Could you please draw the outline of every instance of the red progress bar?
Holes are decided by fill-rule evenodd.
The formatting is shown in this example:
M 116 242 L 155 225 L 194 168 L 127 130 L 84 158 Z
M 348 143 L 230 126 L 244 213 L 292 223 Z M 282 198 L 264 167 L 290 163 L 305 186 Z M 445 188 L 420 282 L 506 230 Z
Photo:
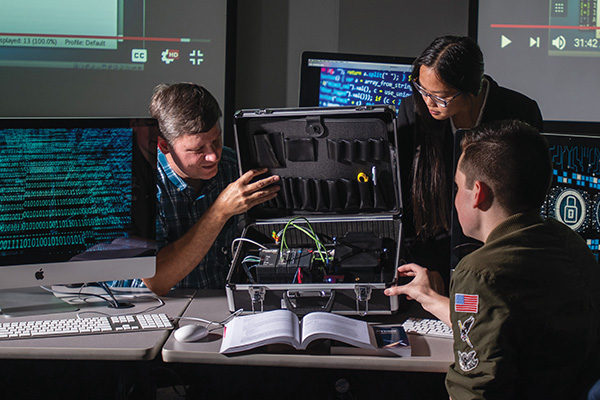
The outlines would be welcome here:
M 83 35 L 50 34 L 41 34 L 19 33 L 0 33 L 0 36 L 16 36 L 39 37 L 69 38 L 94 39 L 123 40 L 136 41 L 152 41 L 173 42 L 177 42 L 190 41 L 186 38 L 171 38 L 149 37 L 118 36 L 105 36 Z
M 490 27 L 493 28 L 506 28 L 529 29 L 565 29 L 588 30 L 600 30 L 600 27 L 586 26 L 572 26 L 550 25 L 529 25 L 507 24 L 491 24 Z

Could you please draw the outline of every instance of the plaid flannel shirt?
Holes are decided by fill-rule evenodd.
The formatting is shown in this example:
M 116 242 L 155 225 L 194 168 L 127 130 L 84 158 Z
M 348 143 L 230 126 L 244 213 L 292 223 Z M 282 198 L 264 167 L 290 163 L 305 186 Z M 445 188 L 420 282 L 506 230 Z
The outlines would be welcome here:
M 234 151 L 228 147 L 224 147 L 216 176 L 206 181 L 201 191 L 197 193 L 180 177 L 171 168 L 164 154 L 158 149 L 158 161 L 157 198 L 158 202 L 157 229 L 157 240 L 161 248 L 183 236 L 200 218 L 214 202 L 218 196 L 228 185 L 239 177 L 236 157 Z M 233 217 L 226 224 L 201 262 L 182 280 L 174 287 L 191 288 L 224 288 L 229 265 L 231 260 L 230 247 L 234 238 L 238 236 L 237 224 L 239 217 Z M 144 287 L 140 278 L 126 281 L 113 282 L 113 286 Z

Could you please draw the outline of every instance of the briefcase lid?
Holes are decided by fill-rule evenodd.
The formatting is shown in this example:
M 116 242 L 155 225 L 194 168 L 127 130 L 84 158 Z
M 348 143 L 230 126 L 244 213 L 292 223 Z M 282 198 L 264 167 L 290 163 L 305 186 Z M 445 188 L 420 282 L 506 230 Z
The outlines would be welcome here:
M 234 116 L 234 132 L 240 175 L 251 169 L 267 168 L 269 172 L 262 176 L 279 175 L 281 189 L 275 199 L 249 210 L 248 216 L 253 219 L 265 219 L 298 215 L 324 216 L 342 214 L 353 214 L 364 215 L 385 213 L 399 215 L 402 211 L 399 164 L 397 159 L 396 116 L 394 108 L 390 106 L 361 106 L 354 107 L 292 108 L 239 110 Z

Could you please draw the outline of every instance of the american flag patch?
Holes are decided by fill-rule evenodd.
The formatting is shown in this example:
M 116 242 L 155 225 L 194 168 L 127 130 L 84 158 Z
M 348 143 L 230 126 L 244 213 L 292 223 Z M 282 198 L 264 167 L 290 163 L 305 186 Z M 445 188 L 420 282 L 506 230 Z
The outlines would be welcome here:
M 455 294 L 455 307 L 454 305 L 455 312 L 461 312 L 478 313 L 478 295 L 464 294 Z

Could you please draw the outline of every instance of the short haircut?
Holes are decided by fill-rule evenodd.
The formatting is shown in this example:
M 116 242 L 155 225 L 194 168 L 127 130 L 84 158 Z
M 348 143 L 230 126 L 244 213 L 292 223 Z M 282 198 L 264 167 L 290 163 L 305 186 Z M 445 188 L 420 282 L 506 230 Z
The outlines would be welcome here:
M 550 185 L 552 176 L 552 164 L 547 142 L 534 127 L 524 122 L 513 120 L 506 120 L 483 125 L 466 132 L 462 142 L 462 156 L 459 166 L 461 172 L 465 175 L 467 188 L 472 188 L 475 180 L 486 183 L 492 189 L 494 197 L 503 208 L 512 214 L 520 212 L 526 212 L 540 209 L 544 201 Z
M 179 137 L 185 134 L 198 134 L 206 132 L 213 128 L 222 115 L 221 110 L 214 96 L 206 89 L 199 85 L 191 83 L 178 83 L 174 84 L 160 84 L 155 87 L 150 106 L 150 113 L 153 118 L 157 119 L 162 136 L 171 144 Z

